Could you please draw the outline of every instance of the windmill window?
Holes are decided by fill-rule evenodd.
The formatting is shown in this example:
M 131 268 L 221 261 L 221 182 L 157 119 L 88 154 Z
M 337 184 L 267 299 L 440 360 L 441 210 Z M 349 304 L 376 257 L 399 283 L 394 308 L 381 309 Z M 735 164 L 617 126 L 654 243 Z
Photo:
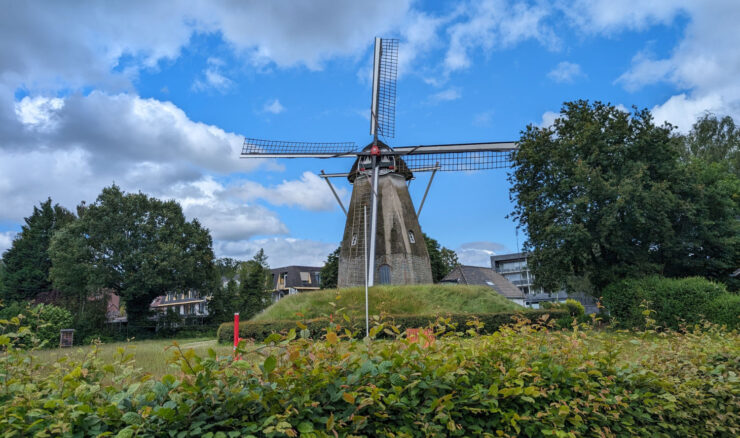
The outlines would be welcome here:
M 391 282 L 391 273 L 390 266 L 386 264 L 380 266 L 379 269 L 380 278 L 379 283 L 382 284 L 390 284 Z
M 415 243 L 415 237 L 413 231 L 409 230 L 408 233 L 410 243 Z
M 355 246 L 357 242 L 357 234 L 352 235 L 351 246 Z

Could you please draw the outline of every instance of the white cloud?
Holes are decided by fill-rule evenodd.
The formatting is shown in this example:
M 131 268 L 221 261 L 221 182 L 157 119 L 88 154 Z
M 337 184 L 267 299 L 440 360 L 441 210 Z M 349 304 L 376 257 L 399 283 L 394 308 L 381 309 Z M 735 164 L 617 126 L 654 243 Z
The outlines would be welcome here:
M 510 251 L 503 245 L 495 242 L 480 241 L 478 242 L 472 242 L 464 243 L 459 247 L 455 251 L 461 264 L 465 265 L 491 267 L 491 263 L 490 256 L 497 254 L 504 254 Z
M 234 86 L 234 82 L 230 79 L 223 75 L 221 70 L 224 63 L 221 59 L 212 57 L 207 60 L 208 67 L 203 71 L 203 77 L 195 80 L 192 87 L 196 91 L 202 91 L 215 90 L 221 93 L 225 93 Z
M 267 102 L 263 107 L 263 111 L 268 113 L 275 114 L 279 114 L 285 111 L 285 107 L 280 103 L 278 99 L 274 99 L 274 100 Z
M 217 242 L 214 246 L 214 250 L 219 257 L 230 257 L 242 260 L 250 260 L 261 247 L 269 259 L 267 261 L 271 268 L 275 268 L 290 265 L 300 265 L 322 267 L 328 255 L 338 247 L 340 243 L 329 243 L 303 239 L 274 237 L 272 238 L 256 239 L 247 241 L 229 242 Z
M 0 232 L 0 258 L 3 253 L 11 247 L 13 239 L 15 238 L 16 233 L 11 231 L 4 232 Z
M 64 100 L 60 98 L 51 98 L 40 96 L 32 97 L 26 96 L 19 102 L 15 102 L 15 112 L 19 121 L 28 127 L 41 130 L 49 130 L 55 127 L 57 121 L 55 115 L 57 111 L 63 108 L 64 104 Z
M 572 82 L 576 78 L 584 75 L 579 64 L 572 63 L 564 61 L 559 63 L 554 69 L 547 73 L 547 77 L 554 81 L 558 83 L 568 83 Z
M 587 32 L 601 34 L 612 34 L 626 30 L 642 30 L 654 24 L 668 24 L 680 17 L 686 18 L 686 24 L 681 41 L 671 50 L 669 55 L 662 58 L 651 53 L 650 44 L 633 58 L 631 67 L 616 80 L 629 91 L 636 91 L 651 84 L 667 82 L 681 90 L 662 104 L 655 107 L 656 119 L 667 119 L 684 131 L 690 129 L 696 115 L 708 111 L 740 117 L 740 85 L 736 79 L 740 74 L 740 34 L 737 30 L 737 18 L 740 14 L 740 2 L 716 0 L 705 1 L 693 0 L 663 0 L 648 2 L 616 2 L 605 0 L 592 2 L 583 2 L 563 9 L 575 25 Z
M 325 181 L 314 173 L 307 171 L 302 174 L 300 180 L 285 181 L 273 187 L 266 187 L 258 183 L 249 181 L 234 190 L 238 197 L 246 201 L 258 199 L 262 199 L 273 205 L 297 206 L 310 211 L 325 211 L 337 209 L 337 203 Z M 337 188 L 337 193 L 346 203 L 347 191 L 343 188 Z
M 194 34 L 218 34 L 237 54 L 250 64 L 258 66 L 273 63 L 279 67 L 304 65 L 312 69 L 320 69 L 324 61 L 334 56 L 356 54 L 368 47 L 372 35 L 386 33 L 402 24 L 410 9 L 410 0 L 387 0 L 339 3 L 329 0 L 306 2 L 275 1 L 267 2 L 217 2 L 197 1 L 103 3 L 84 1 L 70 3 L 30 1 L 14 2 L 5 5 L 0 23 L 0 63 L 3 69 L 3 81 L 32 90 L 44 90 L 95 85 L 115 88 L 131 88 L 130 80 L 142 69 L 157 69 L 159 61 L 176 59 Z M 216 72 L 209 77 L 213 84 L 224 84 L 224 75 Z
M 539 124 L 537 125 L 542 128 L 546 128 L 552 126 L 557 118 L 560 117 L 560 114 L 555 112 L 549 111 L 547 111 L 543 113 L 542 118 Z
M 506 48 L 527 40 L 536 40 L 549 49 L 555 49 L 559 47 L 560 41 L 549 25 L 545 22 L 552 10 L 544 4 L 538 3 L 534 5 L 504 0 L 486 0 L 468 4 L 462 12 L 463 20 L 449 27 L 447 31 L 450 37 L 450 44 L 444 61 L 445 71 L 450 72 L 468 68 L 471 64 L 469 53 L 478 49 L 488 52 L 500 48 Z
M 655 122 L 660 124 L 667 121 L 676 126 L 680 132 L 688 132 L 692 126 L 700 116 L 706 112 L 725 113 L 729 106 L 723 100 L 721 96 L 709 94 L 698 97 L 689 97 L 683 93 L 679 95 L 672 96 L 669 100 L 662 104 L 655 106 L 652 110 Z
M 453 87 L 440 91 L 429 96 L 428 101 L 431 103 L 435 104 L 443 102 L 453 101 L 461 98 L 462 96 L 461 91 L 457 88 Z

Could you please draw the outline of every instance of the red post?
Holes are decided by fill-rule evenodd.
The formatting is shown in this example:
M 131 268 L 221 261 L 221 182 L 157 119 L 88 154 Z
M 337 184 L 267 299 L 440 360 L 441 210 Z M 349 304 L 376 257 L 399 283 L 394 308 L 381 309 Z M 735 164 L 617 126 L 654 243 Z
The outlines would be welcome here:
M 234 359 L 236 360 L 240 359 L 236 353 L 237 348 L 239 341 L 239 313 L 237 312 L 238 313 L 234 313 L 234 333 L 233 337 L 234 341 Z

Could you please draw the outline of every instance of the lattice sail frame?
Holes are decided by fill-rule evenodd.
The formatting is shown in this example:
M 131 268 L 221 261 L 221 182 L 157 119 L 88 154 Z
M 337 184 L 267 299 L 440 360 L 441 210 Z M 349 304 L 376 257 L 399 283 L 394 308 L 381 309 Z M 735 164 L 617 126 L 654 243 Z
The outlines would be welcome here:
M 385 138 L 395 138 L 395 120 L 396 88 L 398 64 L 398 39 L 376 39 L 376 59 L 373 74 L 373 92 L 371 108 L 371 135 L 375 134 L 374 129 L 377 129 L 377 134 Z
M 444 172 L 459 171 L 472 171 L 505 168 L 510 168 L 512 161 L 512 151 L 478 151 L 476 152 L 454 152 L 426 153 L 403 156 L 401 156 L 409 169 L 415 173 L 435 170 Z
M 327 158 L 352 155 L 356 153 L 357 147 L 354 142 L 302 142 L 245 138 L 242 146 L 241 157 L 284 157 L 301 156 L 323 158 Z

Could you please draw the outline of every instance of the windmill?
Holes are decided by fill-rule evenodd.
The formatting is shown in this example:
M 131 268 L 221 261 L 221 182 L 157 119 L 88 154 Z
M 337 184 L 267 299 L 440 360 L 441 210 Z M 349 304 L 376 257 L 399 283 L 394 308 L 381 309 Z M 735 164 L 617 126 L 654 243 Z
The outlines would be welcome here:
M 498 142 L 392 147 L 380 140 L 379 136 L 387 140 L 395 137 L 395 113 L 398 40 L 375 38 L 370 125 L 371 143 L 359 150 L 354 142 L 318 143 L 244 139 L 241 158 L 314 158 L 325 159 L 354 158 L 354 163 L 348 173 L 319 174 L 326 181 L 346 216 L 346 221 L 339 259 L 338 287 L 359 286 L 365 284 L 365 267 L 368 273 L 368 284 L 421 284 L 433 282 L 429 257 L 418 219 L 435 174 L 439 171 L 473 171 L 509 167 L 511 152 L 517 148 L 515 142 Z M 408 188 L 414 174 L 420 172 L 432 172 L 418 210 L 414 210 Z M 346 177 L 353 186 L 349 209 L 345 208 L 329 179 L 338 177 Z M 370 210 L 370 232 L 366 243 L 363 231 L 366 225 L 365 209 Z

